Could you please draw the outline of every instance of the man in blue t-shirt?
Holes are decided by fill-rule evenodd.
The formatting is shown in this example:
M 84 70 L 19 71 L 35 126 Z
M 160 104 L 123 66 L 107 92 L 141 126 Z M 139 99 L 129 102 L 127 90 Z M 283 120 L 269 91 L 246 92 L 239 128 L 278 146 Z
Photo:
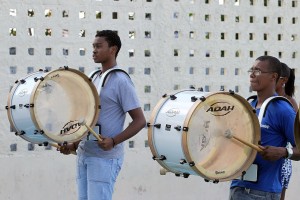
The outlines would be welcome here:
M 143 113 L 140 107 L 134 86 L 130 78 L 126 73 L 118 71 L 109 71 L 117 67 L 116 58 L 121 47 L 121 42 L 119 36 L 113 31 L 109 30 L 97 31 L 93 44 L 93 58 L 95 63 L 101 63 L 102 67 L 102 75 L 110 72 L 103 87 L 101 83 L 100 72 L 95 75 L 93 82 L 98 90 L 100 98 L 101 110 L 97 121 L 101 128 L 101 136 L 103 140 L 99 141 L 91 135 L 79 142 L 72 144 L 68 144 L 59 148 L 62 153 L 67 154 L 77 149 L 77 172 L 78 200 L 111 200 L 114 186 L 123 162 L 124 154 L 124 141 L 132 137 L 140 131 L 147 124 Z M 123 130 L 126 113 L 128 113 L 133 121 Z
M 293 160 L 300 160 L 300 154 L 296 147 L 295 149 L 294 133 L 294 128 L 295 112 L 292 106 L 287 101 L 275 99 L 269 103 L 264 116 L 261 121 L 261 146 L 262 152 L 258 153 L 253 164 L 257 165 L 257 181 L 235 180 L 232 181 L 230 192 L 230 200 L 252 200 L 256 199 L 273 200 L 279 200 L 282 188 L 281 181 L 281 171 L 284 158 L 289 158 Z M 281 73 L 281 63 L 277 58 L 270 56 L 262 56 L 257 58 L 252 68 L 248 71 L 250 75 L 250 83 L 252 90 L 257 92 L 257 99 L 251 102 L 252 107 L 256 109 L 256 114 L 259 115 L 260 109 L 265 100 L 273 96 L 277 96 L 275 89 L 276 85 Z M 294 147 L 289 149 L 285 147 L 289 141 Z

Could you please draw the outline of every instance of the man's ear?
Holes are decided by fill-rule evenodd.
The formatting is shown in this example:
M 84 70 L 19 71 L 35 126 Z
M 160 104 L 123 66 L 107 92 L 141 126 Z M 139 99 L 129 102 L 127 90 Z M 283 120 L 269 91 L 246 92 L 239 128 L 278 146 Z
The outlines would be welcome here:
M 273 78 L 276 83 L 279 77 L 277 73 L 272 73 L 272 80 Z
M 115 55 L 118 49 L 118 47 L 117 46 L 113 46 L 109 48 L 111 48 L 111 54 L 112 52 L 114 56 Z

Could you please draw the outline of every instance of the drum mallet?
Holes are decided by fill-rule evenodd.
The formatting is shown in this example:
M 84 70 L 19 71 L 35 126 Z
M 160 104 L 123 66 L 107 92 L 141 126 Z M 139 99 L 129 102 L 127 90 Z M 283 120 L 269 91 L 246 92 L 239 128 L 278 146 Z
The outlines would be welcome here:
M 79 124 L 84 125 L 94 136 L 98 141 L 103 141 L 103 140 L 100 136 L 100 134 L 97 134 L 90 126 L 89 127 L 83 119 L 80 123 L 79 121 Z
M 224 134 L 225 136 L 226 137 L 230 139 L 233 138 L 246 145 L 254 149 L 259 152 L 262 152 L 262 149 L 258 147 L 258 146 L 244 140 L 232 134 L 230 130 L 226 130 Z

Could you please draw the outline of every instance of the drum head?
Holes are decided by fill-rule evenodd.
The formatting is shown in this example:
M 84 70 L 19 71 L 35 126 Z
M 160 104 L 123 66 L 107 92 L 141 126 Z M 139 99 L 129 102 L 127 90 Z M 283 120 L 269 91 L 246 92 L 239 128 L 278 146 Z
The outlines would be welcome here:
M 243 98 L 238 95 L 225 92 L 218 92 L 207 96 L 205 102 L 198 101 L 191 109 L 184 123 L 184 127 L 188 127 L 187 131 L 184 131 L 182 137 L 184 151 L 189 163 L 194 163 L 193 169 L 201 176 L 209 180 L 225 181 L 234 179 L 242 175 L 242 172 L 247 170 L 253 162 L 256 156 L 256 151 L 233 138 L 226 137 L 226 133 L 232 134 L 248 142 L 255 144 L 257 144 L 260 139 L 260 127 L 257 117 L 248 102 Z
M 46 74 L 43 80 L 38 81 L 38 83 L 31 97 L 30 102 L 34 105 L 31 111 L 31 116 L 38 130 L 45 134 L 46 137 L 59 143 L 66 142 L 74 142 L 80 140 L 87 132 L 87 127 L 80 125 L 83 121 L 88 125 L 92 127 L 96 124 L 99 112 L 99 98 L 95 87 L 85 75 L 77 70 L 72 69 L 60 69 L 52 71 Z
M 300 127 L 299 110 L 298 110 L 295 118 L 294 125 L 294 138 L 297 149 L 300 150 Z

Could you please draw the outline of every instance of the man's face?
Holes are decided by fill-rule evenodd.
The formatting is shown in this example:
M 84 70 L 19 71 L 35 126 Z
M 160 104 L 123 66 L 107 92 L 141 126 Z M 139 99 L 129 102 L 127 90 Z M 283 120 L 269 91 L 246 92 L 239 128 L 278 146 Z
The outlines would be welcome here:
M 104 37 L 95 37 L 93 44 L 93 59 L 95 63 L 103 63 L 110 59 L 112 55 L 113 56 L 114 56 L 114 52 L 112 51 L 112 47 L 109 47 L 108 43 L 105 39 Z
M 256 60 L 254 64 L 250 70 L 249 69 L 250 79 L 250 85 L 253 91 L 260 91 L 270 87 L 270 84 L 274 84 L 274 88 L 275 87 L 276 77 L 275 73 L 269 69 L 269 66 L 268 61 L 262 61 Z

